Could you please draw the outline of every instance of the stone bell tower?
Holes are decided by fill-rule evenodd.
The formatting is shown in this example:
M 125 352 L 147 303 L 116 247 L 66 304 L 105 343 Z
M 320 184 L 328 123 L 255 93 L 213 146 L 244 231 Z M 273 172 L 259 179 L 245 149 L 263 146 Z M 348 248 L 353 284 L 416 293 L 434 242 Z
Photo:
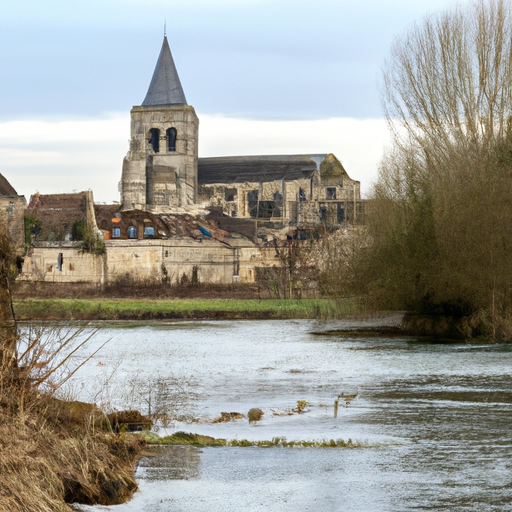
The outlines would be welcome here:
M 139 209 L 160 213 L 172 210 L 172 208 L 190 205 L 196 203 L 198 151 L 198 131 L 199 121 L 194 108 L 188 105 L 178 76 L 166 36 L 165 35 L 162 47 L 147 94 L 141 106 L 134 106 L 131 111 L 131 135 L 129 151 L 123 162 L 121 189 L 121 200 L 124 210 Z

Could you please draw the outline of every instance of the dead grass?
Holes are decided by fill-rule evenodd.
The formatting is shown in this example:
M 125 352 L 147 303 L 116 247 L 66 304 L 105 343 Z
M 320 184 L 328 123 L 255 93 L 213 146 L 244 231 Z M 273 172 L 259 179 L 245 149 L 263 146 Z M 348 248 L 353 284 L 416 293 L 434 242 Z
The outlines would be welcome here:
M 94 430 L 59 416 L 51 415 L 43 396 L 38 398 L 39 406 L 32 408 L 31 414 L 24 414 L 22 418 L 6 411 L 5 403 L 0 412 L 0 510 L 12 512 L 50 512 L 71 510 L 67 503 L 100 504 L 105 505 L 122 503 L 131 497 L 137 486 L 133 476 L 133 466 L 137 456 L 145 442 L 141 438 Z
M 104 413 L 95 405 L 77 401 L 58 400 L 55 394 L 80 365 L 71 363 L 71 357 L 89 339 L 93 332 L 62 330 L 55 326 L 44 330 L 38 327 L 30 328 L 19 338 L 16 361 L 3 365 L 0 374 L 0 512 L 59 512 L 72 510 L 67 504 L 73 503 L 110 505 L 125 502 L 137 488 L 133 473 L 134 462 L 146 441 L 140 438 L 112 433 L 111 425 Z

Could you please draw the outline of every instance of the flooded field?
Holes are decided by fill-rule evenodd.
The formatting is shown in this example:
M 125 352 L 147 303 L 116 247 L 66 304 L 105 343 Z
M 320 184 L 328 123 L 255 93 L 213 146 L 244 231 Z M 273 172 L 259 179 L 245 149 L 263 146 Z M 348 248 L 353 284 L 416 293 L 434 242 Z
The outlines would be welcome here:
M 250 510 L 273 511 L 362 511 L 443 510 L 512 511 L 512 347 L 505 345 L 481 345 L 428 343 L 410 339 L 356 337 L 320 334 L 325 331 L 347 327 L 347 323 L 314 321 L 208 321 L 145 325 L 105 325 L 90 344 L 89 351 L 109 338 L 108 344 L 76 375 L 72 391 L 83 400 L 94 400 L 122 408 L 138 407 L 142 412 L 167 414 L 157 433 L 163 436 L 180 430 L 219 438 L 255 441 L 278 437 L 293 441 L 351 440 L 357 448 L 212 447 L 202 448 L 175 446 L 154 448 L 154 455 L 141 459 L 137 472 L 140 490 L 128 504 L 108 507 L 81 507 L 89 511 L 143 512 L 176 511 L 202 512 Z M 212 423 L 223 412 L 247 413 L 254 406 L 266 412 L 260 422 L 250 424 L 246 418 L 223 423 Z M 308 402 L 301 415 L 293 411 L 299 400 Z M 338 416 L 334 418 L 333 401 L 341 394 Z

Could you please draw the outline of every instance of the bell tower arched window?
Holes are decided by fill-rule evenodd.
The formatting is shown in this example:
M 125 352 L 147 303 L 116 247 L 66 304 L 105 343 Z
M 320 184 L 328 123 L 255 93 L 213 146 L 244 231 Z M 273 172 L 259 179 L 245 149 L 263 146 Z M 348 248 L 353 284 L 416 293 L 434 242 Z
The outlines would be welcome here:
M 168 152 L 172 152 L 176 151 L 176 147 L 177 131 L 175 128 L 170 128 L 166 130 L 168 145 Z
M 159 152 L 159 148 L 160 130 L 156 128 L 152 128 L 150 131 L 150 137 L 149 141 L 152 146 L 153 152 L 158 153 Z

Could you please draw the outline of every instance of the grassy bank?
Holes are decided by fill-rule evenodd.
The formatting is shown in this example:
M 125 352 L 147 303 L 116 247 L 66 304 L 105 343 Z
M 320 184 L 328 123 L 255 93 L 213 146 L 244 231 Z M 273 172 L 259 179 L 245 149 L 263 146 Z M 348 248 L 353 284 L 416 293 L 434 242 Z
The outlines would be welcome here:
M 88 299 L 25 299 L 13 301 L 16 317 L 20 320 L 122 320 L 201 319 L 207 318 L 226 319 L 292 319 L 341 318 L 359 313 L 357 301 L 351 300 L 337 301 L 329 299 L 275 300 L 202 300 L 198 299 L 168 300 Z

